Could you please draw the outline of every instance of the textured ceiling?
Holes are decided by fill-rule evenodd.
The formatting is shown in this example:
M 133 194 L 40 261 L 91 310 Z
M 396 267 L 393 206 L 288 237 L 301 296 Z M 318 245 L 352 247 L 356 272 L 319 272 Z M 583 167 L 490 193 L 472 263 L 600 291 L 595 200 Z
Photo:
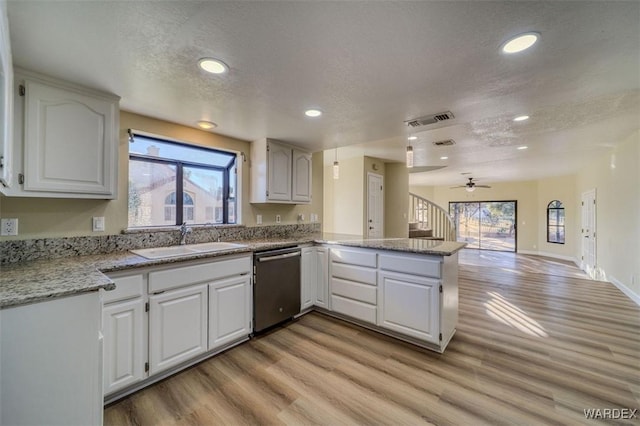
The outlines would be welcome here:
M 572 172 L 640 127 L 640 2 L 548 2 L 538 1 L 464 2 L 442 1 L 407 2 L 145 1 L 49 1 L 9 0 L 8 11 L 14 62 L 18 66 L 121 95 L 122 109 L 192 126 L 201 118 L 219 123 L 216 132 L 246 140 L 270 137 L 296 143 L 314 151 L 340 147 L 339 156 L 361 154 L 402 162 L 409 134 L 420 138 L 413 143 L 417 166 L 440 169 L 411 175 L 412 184 L 456 184 L 467 179 L 459 174 L 467 171 L 487 182 L 530 179 Z M 526 31 L 538 31 L 542 39 L 529 51 L 506 57 L 498 49 L 507 38 Z M 453 111 L 455 120 L 412 130 L 403 121 L 440 111 Z M 197 59 L 207 56 L 221 58 L 231 69 L 225 76 L 206 75 L 196 67 Z M 302 112 L 312 106 L 325 111 L 320 119 L 306 118 Z M 433 140 L 455 139 L 454 147 L 432 147 Z M 517 124 L 510 119 L 524 113 L 532 118 Z M 514 149 L 523 144 L 530 148 L 522 152 Z

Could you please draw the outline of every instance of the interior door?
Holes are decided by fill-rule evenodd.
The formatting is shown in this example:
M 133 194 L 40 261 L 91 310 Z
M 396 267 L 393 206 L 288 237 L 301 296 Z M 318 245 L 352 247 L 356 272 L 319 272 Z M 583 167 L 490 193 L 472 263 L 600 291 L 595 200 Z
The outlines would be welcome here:
M 581 269 L 585 271 L 592 279 L 596 279 L 597 270 L 596 267 L 596 249 L 597 245 L 596 234 L 596 189 L 582 193 L 582 231 L 581 229 L 582 244 Z
M 367 229 L 367 238 L 383 238 L 383 232 L 383 177 L 380 175 L 369 173 L 367 175 Z

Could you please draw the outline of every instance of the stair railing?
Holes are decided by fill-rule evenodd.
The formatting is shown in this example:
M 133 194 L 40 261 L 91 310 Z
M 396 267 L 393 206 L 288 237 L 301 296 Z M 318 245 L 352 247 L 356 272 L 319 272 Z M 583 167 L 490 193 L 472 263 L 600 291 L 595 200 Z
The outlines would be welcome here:
M 456 230 L 454 221 L 448 212 L 434 203 L 422 197 L 409 192 L 409 223 L 417 223 L 418 229 L 431 229 L 433 233 L 433 237 L 442 238 L 446 241 L 456 241 Z

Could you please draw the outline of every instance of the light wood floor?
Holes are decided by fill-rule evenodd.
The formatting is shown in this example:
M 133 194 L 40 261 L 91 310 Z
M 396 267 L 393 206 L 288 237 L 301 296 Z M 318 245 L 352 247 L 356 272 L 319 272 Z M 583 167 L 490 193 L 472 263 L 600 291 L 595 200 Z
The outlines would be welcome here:
M 469 250 L 461 252 L 460 279 L 460 317 L 458 331 L 444 354 L 436 354 L 316 313 L 306 315 L 295 322 L 246 343 L 105 408 L 105 425 L 323 424 L 328 425 L 371 424 L 437 424 L 441 425 L 518 424 L 585 424 L 584 408 L 640 408 L 640 309 L 611 284 L 587 280 L 579 270 L 567 262 L 509 253 L 474 252 Z M 640 423 L 639 417 L 626 423 Z

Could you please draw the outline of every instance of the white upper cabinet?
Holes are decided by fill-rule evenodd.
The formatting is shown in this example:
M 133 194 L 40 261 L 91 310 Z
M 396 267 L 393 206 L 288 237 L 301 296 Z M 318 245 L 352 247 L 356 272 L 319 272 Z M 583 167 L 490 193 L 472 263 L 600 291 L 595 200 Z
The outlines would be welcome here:
M 304 204 L 311 202 L 311 185 L 312 179 L 311 154 L 281 142 L 270 139 L 261 139 L 252 143 L 251 150 L 251 203 L 260 203 Z
M 291 186 L 292 178 L 291 174 L 292 166 L 292 149 L 277 143 L 270 142 L 267 146 L 267 157 L 268 177 L 267 196 L 269 200 L 278 201 L 291 201 Z
M 91 198 L 116 199 L 118 154 L 118 106 L 119 98 L 54 80 L 28 72 L 16 72 L 15 81 L 17 94 L 15 109 L 14 181 L 6 194 L 16 196 L 72 198 Z
M 291 197 L 293 201 L 300 202 L 311 202 L 312 180 L 312 157 L 309 153 L 301 151 L 297 149 L 292 149 L 292 192 Z
M 6 11 L 6 1 L 0 1 L 0 187 L 6 187 L 11 184 L 12 176 L 12 164 L 11 159 L 12 143 L 12 120 L 13 98 L 12 94 L 13 88 L 13 73 L 11 51 L 8 22 Z

